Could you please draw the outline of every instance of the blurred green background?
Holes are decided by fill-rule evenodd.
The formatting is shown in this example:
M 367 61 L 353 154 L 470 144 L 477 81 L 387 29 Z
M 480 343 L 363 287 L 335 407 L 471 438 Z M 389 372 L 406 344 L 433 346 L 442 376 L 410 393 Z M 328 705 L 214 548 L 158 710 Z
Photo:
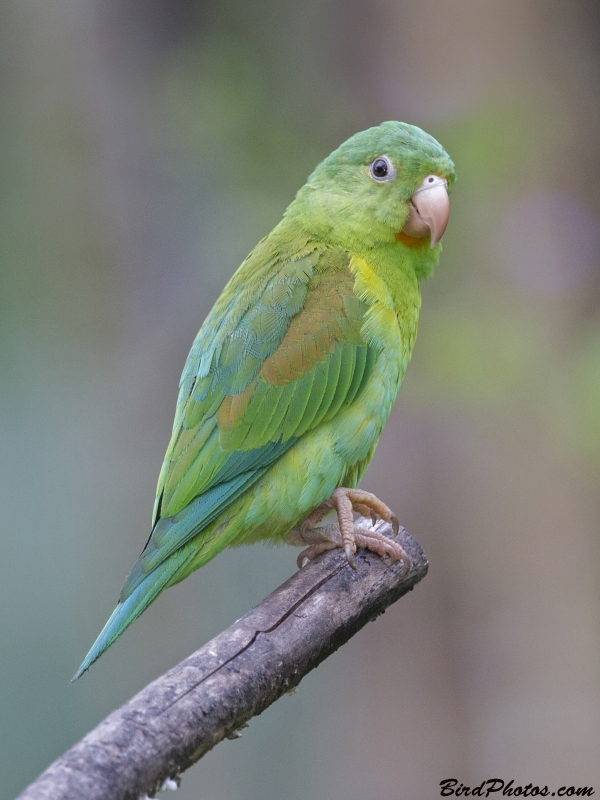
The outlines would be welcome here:
M 441 264 L 424 293 L 419 339 L 400 397 L 363 485 L 391 504 L 432 562 L 426 581 L 303 681 L 296 696 L 286 697 L 250 724 L 241 740 L 223 743 L 184 776 L 177 798 L 223 800 L 431 800 L 446 777 L 473 785 L 487 778 L 600 788 L 600 548 L 599 535 L 600 420 L 599 13 L 592 0 L 326 0 L 199 3 L 188 0 L 6 0 L 0 7 L 0 442 L 1 555 L 0 560 L 0 797 L 9 799 L 110 711 L 244 613 L 295 571 L 295 550 L 257 546 L 226 553 L 159 599 L 80 682 L 67 683 L 115 604 L 123 580 L 148 536 L 154 489 L 172 423 L 179 375 L 195 333 L 226 281 L 253 245 L 272 228 L 315 164 L 352 133 L 391 118 L 415 123 L 439 138 L 456 161 L 458 177 Z

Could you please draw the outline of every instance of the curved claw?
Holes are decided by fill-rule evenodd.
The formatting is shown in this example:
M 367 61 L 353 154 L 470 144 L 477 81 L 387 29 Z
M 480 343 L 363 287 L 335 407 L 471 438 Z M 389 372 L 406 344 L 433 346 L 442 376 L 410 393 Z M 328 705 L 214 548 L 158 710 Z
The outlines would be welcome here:
M 408 573 L 410 569 L 411 565 L 410 560 L 407 554 L 404 554 L 406 555 L 402 557 L 403 567 L 402 577 L 404 578 Z
M 354 554 L 350 544 L 346 544 L 345 549 L 345 554 L 349 565 L 353 570 L 357 571 L 357 567 L 354 558 Z

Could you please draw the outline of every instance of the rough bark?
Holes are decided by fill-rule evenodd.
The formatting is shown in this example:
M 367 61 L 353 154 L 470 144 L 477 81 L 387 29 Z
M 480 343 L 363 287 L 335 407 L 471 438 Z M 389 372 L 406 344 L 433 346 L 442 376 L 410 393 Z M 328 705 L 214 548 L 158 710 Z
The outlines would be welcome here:
M 167 779 L 176 779 L 224 737 L 232 738 L 246 722 L 300 683 L 303 677 L 416 584 L 427 572 L 428 563 L 418 543 L 402 529 L 397 539 L 410 557 L 410 569 L 404 577 L 402 563 L 387 566 L 379 556 L 360 550 L 356 557 L 357 571 L 352 570 L 339 550 L 326 553 L 298 572 L 242 618 L 127 702 L 64 754 L 19 796 L 18 800 L 134 800 L 155 793 Z M 380 525 L 381 530 L 391 536 L 390 525 Z

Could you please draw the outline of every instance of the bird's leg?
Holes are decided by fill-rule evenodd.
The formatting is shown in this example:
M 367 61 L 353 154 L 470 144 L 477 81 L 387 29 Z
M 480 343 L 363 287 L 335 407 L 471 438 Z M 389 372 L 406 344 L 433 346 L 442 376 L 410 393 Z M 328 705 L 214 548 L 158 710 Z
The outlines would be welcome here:
M 303 566 L 322 552 L 339 547 L 344 548 L 349 565 L 356 569 L 353 556 L 357 549 L 361 547 L 371 550 L 381 556 L 388 556 L 392 563 L 402 559 L 407 570 L 409 565 L 408 557 L 401 545 L 373 528 L 378 518 L 391 523 L 394 536 L 398 533 L 399 525 L 396 517 L 387 506 L 374 495 L 362 490 L 339 487 L 330 498 L 313 511 L 300 526 L 292 530 L 286 538 L 289 543 L 299 545 L 306 544 L 310 546 L 298 555 L 298 565 Z M 316 527 L 318 523 L 332 509 L 336 509 L 338 524 Z M 371 529 L 359 523 L 355 528 L 353 511 L 371 519 Z

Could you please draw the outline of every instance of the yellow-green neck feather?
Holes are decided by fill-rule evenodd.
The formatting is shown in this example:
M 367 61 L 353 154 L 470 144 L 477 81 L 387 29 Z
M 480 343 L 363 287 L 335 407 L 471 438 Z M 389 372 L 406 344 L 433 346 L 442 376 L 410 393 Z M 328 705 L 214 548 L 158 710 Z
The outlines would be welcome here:
M 375 342 L 381 347 L 392 345 L 392 340 L 397 340 L 397 331 L 400 335 L 401 374 L 403 374 L 409 360 L 415 340 L 421 299 L 419 282 L 413 270 L 408 264 L 402 265 L 397 257 L 397 250 L 387 251 L 383 247 L 371 252 L 368 259 L 356 256 L 351 259 L 350 267 L 355 275 L 357 295 L 370 306 L 363 331 L 367 339 Z

